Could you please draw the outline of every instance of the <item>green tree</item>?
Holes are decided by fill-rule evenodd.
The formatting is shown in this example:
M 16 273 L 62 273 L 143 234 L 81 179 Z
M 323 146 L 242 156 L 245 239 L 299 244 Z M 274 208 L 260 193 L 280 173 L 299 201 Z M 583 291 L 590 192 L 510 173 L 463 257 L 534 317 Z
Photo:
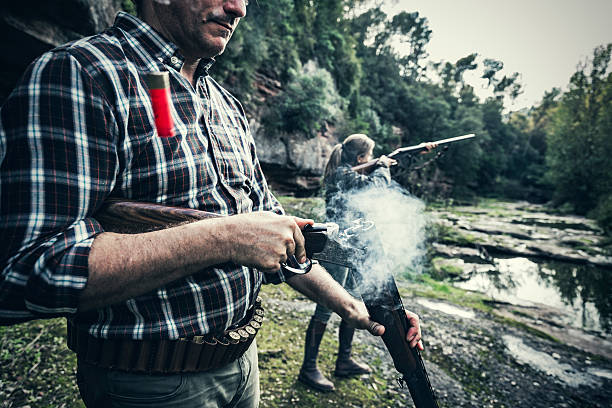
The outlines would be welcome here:
M 578 212 L 583 214 L 597 208 L 599 212 L 604 213 L 612 190 L 612 163 L 610 159 L 612 152 L 612 74 L 608 73 L 612 43 L 595 49 L 592 58 L 583 64 L 571 78 L 569 89 L 562 97 L 553 114 L 547 139 L 548 148 L 546 158 L 549 169 L 548 176 L 554 187 L 556 203 L 568 203 Z

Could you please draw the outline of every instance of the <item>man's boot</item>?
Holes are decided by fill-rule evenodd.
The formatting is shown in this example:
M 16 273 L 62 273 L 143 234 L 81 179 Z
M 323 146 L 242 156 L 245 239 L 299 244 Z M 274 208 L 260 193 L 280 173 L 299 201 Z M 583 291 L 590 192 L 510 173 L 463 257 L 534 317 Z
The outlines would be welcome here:
M 334 375 L 338 377 L 347 377 L 358 376 L 358 375 L 371 373 L 371 369 L 367 365 L 354 361 L 351 357 L 352 342 L 355 329 L 348 326 L 348 324 L 342 319 L 339 330 L 339 348 L 335 371 Z
M 335 390 L 334 384 L 323 375 L 319 370 L 317 366 L 317 357 L 321 341 L 327 324 L 312 318 L 311 318 L 306 334 L 304 360 L 298 376 L 298 380 L 308 386 L 317 390 L 327 392 Z

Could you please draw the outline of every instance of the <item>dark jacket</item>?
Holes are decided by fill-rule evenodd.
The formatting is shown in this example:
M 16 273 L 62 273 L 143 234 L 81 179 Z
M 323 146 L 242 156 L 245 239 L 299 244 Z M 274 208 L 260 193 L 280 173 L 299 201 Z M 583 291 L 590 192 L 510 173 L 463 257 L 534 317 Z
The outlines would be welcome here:
M 361 215 L 353 211 L 347 212 L 350 193 L 355 193 L 368 187 L 384 187 L 388 186 L 391 180 L 389 168 L 383 166 L 379 167 L 368 175 L 361 174 L 352 170 L 350 165 L 342 164 L 329 177 L 324 180 L 325 186 L 326 212 L 327 221 L 338 223 L 341 228 L 346 226 Z

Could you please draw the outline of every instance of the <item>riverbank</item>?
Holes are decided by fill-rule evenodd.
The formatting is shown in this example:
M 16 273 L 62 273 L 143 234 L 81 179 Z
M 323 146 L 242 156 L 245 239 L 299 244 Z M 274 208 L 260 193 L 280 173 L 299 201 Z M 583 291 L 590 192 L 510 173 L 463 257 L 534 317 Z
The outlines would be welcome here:
M 418 313 L 422 320 L 426 348 L 423 355 L 430 379 L 442 407 L 607 407 L 612 399 L 612 361 L 566 345 L 511 319 L 498 315 L 495 307 L 488 306 L 484 297 L 429 280 L 416 282 L 401 281 L 397 281 L 406 307 Z M 300 296 L 278 287 L 267 287 L 263 294 L 272 316 L 259 342 L 262 374 L 263 407 L 411 407 L 412 403 L 408 391 L 399 387 L 395 380 L 397 375 L 389 356 L 380 340 L 364 332 L 356 332 L 357 357 L 374 367 L 374 374 L 357 379 L 336 379 L 332 376 L 337 342 L 336 337 L 339 318 L 332 319 L 322 345 L 321 369 L 336 383 L 336 393 L 323 394 L 309 390 L 296 381 L 302 355 L 303 332 L 315 305 Z
M 559 310 L 549 310 L 541 304 L 512 303 L 477 292 L 456 287 L 470 275 L 487 276 L 501 260 L 493 251 L 480 252 L 470 236 L 474 232 L 453 224 L 437 230 L 439 242 L 451 251 L 450 256 L 442 252 L 431 252 L 429 274 L 438 276 L 402 274 L 397 280 L 405 306 L 421 315 L 426 349 L 422 354 L 441 407 L 608 407 L 612 401 L 612 360 L 601 351 L 610 344 L 605 332 L 559 325 Z M 408 391 L 398 386 L 392 362 L 380 340 L 363 332 L 356 332 L 355 351 L 357 358 L 368 363 L 374 370 L 373 374 L 353 379 L 336 379 L 332 377 L 337 346 L 338 317 L 334 315 L 323 340 L 320 363 L 322 369 L 336 384 L 337 392 L 324 394 L 310 390 L 296 380 L 303 355 L 304 330 L 315 305 L 285 285 L 267 285 L 261 291 L 266 309 L 266 318 L 258 339 L 262 389 L 262 408 L 292 407 L 356 407 L 395 408 L 412 406 Z M 75 358 L 65 345 L 65 322 L 62 318 L 0 328 L 0 407 L 83 407 L 74 379 Z M 322 200 L 281 198 L 290 213 L 322 220 Z M 433 208 L 430 219 L 442 217 L 435 211 L 446 211 L 460 226 L 476 218 L 462 215 L 485 210 L 487 206 L 476 209 Z M 489 203 L 490 210 L 481 216 L 492 217 L 492 212 L 504 213 L 495 203 Z M 568 278 L 583 273 L 572 266 L 567 272 Z M 604 284 L 596 284 L 600 289 L 609 290 Z M 575 286 L 575 281 L 567 281 L 566 286 Z M 575 343 L 562 336 L 571 336 Z M 513 212 L 511 218 L 521 214 Z

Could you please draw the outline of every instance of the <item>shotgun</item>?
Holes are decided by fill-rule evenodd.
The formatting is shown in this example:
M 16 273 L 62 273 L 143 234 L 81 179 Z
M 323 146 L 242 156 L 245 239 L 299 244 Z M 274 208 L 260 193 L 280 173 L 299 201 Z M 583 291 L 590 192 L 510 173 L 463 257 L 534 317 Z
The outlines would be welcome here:
M 435 408 L 439 407 L 420 353 L 417 348 L 411 348 L 405 337 L 410 325 L 398 290 L 393 276 L 389 271 L 378 285 L 378 289 L 366 290 L 361 293 L 363 300 L 370 315 L 373 320 L 384 325 L 386 329 L 382 339 L 393 360 L 395 368 L 403 377 L 398 380 L 401 387 L 405 384 L 408 388 L 416 408 Z M 381 248 L 372 222 L 356 222 L 353 227 L 341 232 L 334 223 L 309 225 L 304 227 L 303 232 L 307 257 L 355 268 L 358 284 L 365 279 L 358 271 L 361 262 L 375 246 Z M 112 200 L 106 202 L 94 216 L 103 226 L 108 231 L 123 233 L 139 233 L 167 228 L 185 223 L 220 216 L 199 210 L 133 201 Z M 293 273 L 306 273 L 304 265 L 293 265 L 299 271 Z
M 405 154 L 416 154 L 428 150 L 420 144 L 418 145 L 410 146 L 396 149 L 392 152 L 386 156 L 390 158 L 398 157 Z M 365 174 L 370 172 L 374 170 L 379 160 L 380 159 L 376 158 L 365 163 L 358 165 L 352 167 L 352 170 L 361 173 Z M 475 134 L 466 134 L 468 135 L 459 136 L 440 140 L 433 142 L 440 146 L 443 145 L 467 139 L 475 138 Z
M 361 250 L 363 255 L 352 258 L 354 275 L 356 282 L 365 305 L 372 319 L 385 327 L 385 332 L 381 337 L 392 358 L 395 368 L 403 376 L 397 381 L 402 386 L 407 386 L 416 408 L 439 408 L 438 402 L 430 382 L 421 354 L 417 348 L 411 348 L 406 338 L 410 325 L 405 309 L 389 264 L 385 260 L 383 247 L 375 228 L 374 224 L 357 220 L 351 229 L 350 236 L 344 238 L 353 247 Z M 378 275 L 374 283 L 371 278 L 373 274 Z

